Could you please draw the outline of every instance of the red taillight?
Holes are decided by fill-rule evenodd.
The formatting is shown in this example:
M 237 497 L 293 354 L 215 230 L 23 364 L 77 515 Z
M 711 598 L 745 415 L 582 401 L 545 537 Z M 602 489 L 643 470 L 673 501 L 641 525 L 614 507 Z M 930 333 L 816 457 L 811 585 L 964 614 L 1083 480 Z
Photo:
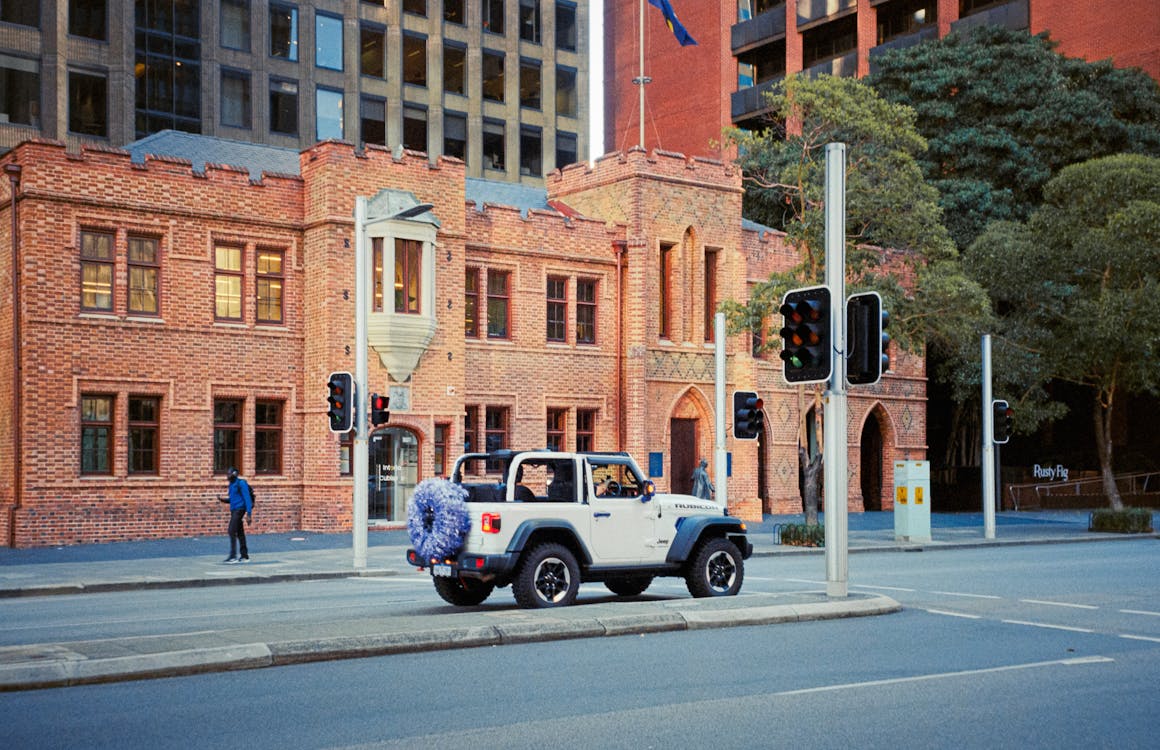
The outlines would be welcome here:
M 481 528 L 484 533 L 499 533 L 501 526 L 501 516 L 497 513 L 483 513 L 481 520 Z

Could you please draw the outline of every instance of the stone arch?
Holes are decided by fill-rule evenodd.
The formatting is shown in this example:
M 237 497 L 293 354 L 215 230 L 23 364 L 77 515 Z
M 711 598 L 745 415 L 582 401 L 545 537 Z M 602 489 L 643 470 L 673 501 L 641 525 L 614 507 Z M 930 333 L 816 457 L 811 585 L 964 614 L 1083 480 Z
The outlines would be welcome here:
M 690 385 L 678 393 L 670 402 L 668 422 L 666 426 L 669 461 L 669 491 L 685 493 L 691 492 L 691 477 L 697 461 L 703 457 L 707 459 L 712 455 L 712 435 L 713 411 L 708 398 L 698 386 Z
M 882 401 L 875 401 L 866 411 L 861 422 L 858 434 L 858 450 L 854 453 L 858 464 L 854 475 L 858 477 L 859 494 L 862 499 L 862 509 L 868 511 L 892 508 L 893 460 L 897 433 L 889 413 Z

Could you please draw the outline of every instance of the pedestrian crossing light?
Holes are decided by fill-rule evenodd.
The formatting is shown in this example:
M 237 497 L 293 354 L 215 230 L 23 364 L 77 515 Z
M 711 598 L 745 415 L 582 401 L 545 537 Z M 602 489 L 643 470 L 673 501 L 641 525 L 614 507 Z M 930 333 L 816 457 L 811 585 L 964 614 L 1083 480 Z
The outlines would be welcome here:
M 328 414 L 330 431 L 336 433 L 347 433 L 353 428 L 354 414 L 354 391 L 352 375 L 348 372 L 334 372 L 329 375 L 328 382 Z
M 1006 400 L 993 400 L 992 405 L 992 419 L 993 443 L 998 445 L 1005 444 L 1009 441 L 1013 426 L 1014 409 L 1010 407 Z
M 784 323 L 780 333 L 782 343 L 783 377 L 789 383 L 824 382 L 830 378 L 832 370 L 832 350 L 830 337 L 831 319 L 831 299 L 828 287 L 820 286 L 789 291 L 785 296 L 779 311 L 783 316 Z
M 755 392 L 745 391 L 735 391 L 733 397 L 733 435 L 735 439 L 744 440 L 753 440 L 758 438 L 763 426 L 763 401 Z
M 371 395 L 370 403 L 371 403 L 370 415 L 372 425 L 377 426 L 388 423 L 390 417 L 389 406 L 389 397 L 380 395 L 376 393 Z
M 847 361 L 847 380 L 850 385 L 869 385 L 877 383 L 890 366 L 888 351 L 890 336 L 884 331 L 889 321 L 889 314 L 883 309 L 881 297 L 877 292 L 866 292 L 849 296 L 847 303 L 847 338 L 849 353 Z

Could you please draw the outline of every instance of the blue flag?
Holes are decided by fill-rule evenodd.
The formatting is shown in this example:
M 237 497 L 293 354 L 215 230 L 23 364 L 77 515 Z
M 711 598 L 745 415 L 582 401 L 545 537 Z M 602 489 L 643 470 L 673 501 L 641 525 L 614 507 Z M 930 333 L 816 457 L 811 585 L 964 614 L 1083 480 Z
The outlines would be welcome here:
M 648 0 L 649 4 L 661 10 L 669 29 L 673 32 L 676 39 L 682 46 L 697 45 L 697 42 L 691 36 L 680 22 L 677 17 L 669 1 L 670 0 Z

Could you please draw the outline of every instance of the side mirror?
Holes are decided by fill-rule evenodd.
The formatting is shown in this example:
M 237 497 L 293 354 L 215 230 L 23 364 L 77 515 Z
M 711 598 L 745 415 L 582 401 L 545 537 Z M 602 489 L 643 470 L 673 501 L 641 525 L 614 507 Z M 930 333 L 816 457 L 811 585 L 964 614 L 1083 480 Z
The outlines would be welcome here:
M 643 485 L 643 491 L 641 497 L 641 502 L 646 503 L 652 500 L 656 491 L 654 482 L 651 480 L 646 480 Z

